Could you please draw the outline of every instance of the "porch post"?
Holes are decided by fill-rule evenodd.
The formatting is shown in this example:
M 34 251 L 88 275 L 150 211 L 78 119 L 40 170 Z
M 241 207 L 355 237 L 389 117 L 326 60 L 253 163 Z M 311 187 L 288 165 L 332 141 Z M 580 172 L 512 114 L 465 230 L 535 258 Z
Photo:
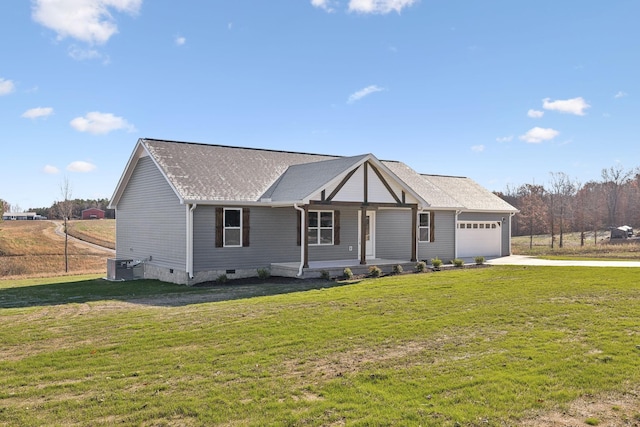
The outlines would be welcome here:
M 306 205 L 303 207 L 304 211 L 304 221 L 302 225 L 304 232 L 304 239 L 302 244 L 304 245 L 304 257 L 303 268 L 309 268 L 309 254 L 308 256 L 309 248 L 309 238 L 308 234 L 309 222 L 309 205 Z
M 365 229 L 366 225 L 366 206 L 361 206 L 360 237 L 360 265 L 367 265 L 366 258 L 366 233 Z
M 417 223 L 418 219 L 417 212 L 417 206 L 412 206 L 411 210 L 412 218 L 412 234 L 411 243 L 412 247 L 411 252 L 411 261 L 416 263 L 417 259 Z

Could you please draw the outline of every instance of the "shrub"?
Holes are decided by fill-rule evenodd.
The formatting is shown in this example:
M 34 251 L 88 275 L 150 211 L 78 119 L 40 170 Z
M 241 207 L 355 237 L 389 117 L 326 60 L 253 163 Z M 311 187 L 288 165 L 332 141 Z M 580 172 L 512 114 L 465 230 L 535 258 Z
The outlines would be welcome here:
M 353 278 L 353 274 L 352 270 L 348 267 L 346 267 L 343 272 L 344 277 L 348 279 L 352 279 Z
M 476 256 L 474 260 L 476 265 L 483 265 L 485 261 L 485 258 L 482 256 Z
M 585 422 L 587 425 L 596 426 L 600 424 L 600 423 L 598 419 L 593 417 L 590 417 L 586 419 Z
M 379 277 L 382 275 L 382 271 L 379 267 L 375 266 L 371 266 L 370 268 L 369 266 L 369 275 L 372 277 Z
M 329 271 L 325 270 L 322 270 L 320 274 L 320 277 L 324 280 L 329 280 L 331 279 Z
M 455 267 L 463 267 L 464 265 L 464 261 L 461 259 L 457 258 L 453 260 L 453 263 Z
M 228 278 L 226 274 L 220 274 L 216 279 L 216 283 L 221 284 L 223 284 L 227 282 L 228 280 Z
M 399 274 L 403 273 L 403 269 L 402 265 L 398 264 L 393 266 L 393 273 L 395 274 Z
M 269 269 L 265 268 L 258 268 L 257 271 L 258 277 L 263 280 L 265 280 L 269 278 L 270 277 L 270 273 Z
M 433 267 L 435 270 L 439 270 L 442 264 L 442 259 L 441 261 L 438 257 L 434 257 L 436 258 L 431 259 L 431 263 Z
M 425 262 L 424 261 L 420 261 L 416 264 L 415 269 L 415 271 L 418 272 L 422 272 L 426 271 L 427 266 Z

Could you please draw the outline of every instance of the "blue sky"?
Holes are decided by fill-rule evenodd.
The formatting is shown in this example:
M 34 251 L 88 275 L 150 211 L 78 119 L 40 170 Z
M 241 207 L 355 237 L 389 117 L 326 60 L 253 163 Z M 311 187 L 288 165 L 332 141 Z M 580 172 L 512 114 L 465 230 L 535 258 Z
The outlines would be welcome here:
M 575 1 L 343 0 L 237 1 L 189 0 L 5 0 L 0 10 L 0 134 L 2 141 L 0 198 L 23 209 L 49 206 L 61 197 L 60 185 L 67 178 L 74 198 L 110 198 L 138 138 L 143 137 L 341 155 L 372 153 L 381 159 L 401 160 L 422 173 L 468 176 L 492 191 L 527 183 L 547 183 L 551 172 L 563 172 L 581 182 L 599 179 L 601 170 L 620 163 L 627 169 L 638 167 L 640 124 L 640 25 L 640 1 Z

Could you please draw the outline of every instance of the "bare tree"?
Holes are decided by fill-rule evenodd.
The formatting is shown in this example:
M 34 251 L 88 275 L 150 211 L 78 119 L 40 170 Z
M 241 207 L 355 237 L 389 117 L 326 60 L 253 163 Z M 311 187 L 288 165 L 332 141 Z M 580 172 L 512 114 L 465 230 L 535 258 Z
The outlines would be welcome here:
M 558 219 L 559 237 L 559 246 L 561 249 L 564 245 L 563 239 L 566 225 L 570 217 L 572 205 L 572 201 L 576 193 L 576 184 L 563 172 L 550 173 L 552 178 L 551 184 L 550 195 L 551 200 L 550 211 L 552 227 L 552 249 L 554 233 L 553 227 L 556 218 Z
M 63 219 L 64 223 L 65 243 L 64 247 L 65 267 L 65 272 L 69 272 L 68 257 L 68 222 L 72 215 L 73 209 L 73 202 L 71 199 L 71 195 L 72 191 L 71 186 L 67 177 L 65 177 L 60 186 L 60 192 L 63 200 L 57 203 L 58 215 Z
M 2 210 L 2 213 L 9 212 L 10 210 L 10 204 L 4 200 L 2 199 L 0 199 L 0 210 Z M 2 221 L 1 217 L 0 220 L 1 221 Z
M 519 212 L 516 216 L 516 222 L 522 230 L 527 230 L 530 238 L 530 249 L 532 249 L 533 243 L 533 235 L 543 233 L 547 226 L 546 213 L 546 205 L 545 201 L 546 193 L 543 186 L 530 184 L 526 184 L 519 187 L 518 192 Z
M 613 227 L 617 223 L 618 217 L 618 208 L 625 183 L 626 185 L 631 177 L 633 172 L 630 170 L 625 170 L 620 163 L 607 169 L 603 169 L 601 173 L 605 192 L 608 212 L 608 225 Z

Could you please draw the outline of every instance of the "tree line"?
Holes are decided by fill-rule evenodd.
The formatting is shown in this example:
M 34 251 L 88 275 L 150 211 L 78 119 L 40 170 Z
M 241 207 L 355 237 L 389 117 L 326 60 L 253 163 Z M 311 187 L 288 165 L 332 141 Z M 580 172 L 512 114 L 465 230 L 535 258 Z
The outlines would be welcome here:
M 624 225 L 640 225 L 640 169 L 626 169 L 619 164 L 601 170 L 601 179 L 581 183 L 562 172 L 551 172 L 548 185 L 532 184 L 524 184 L 517 187 L 508 187 L 504 193 L 495 193 L 519 210 L 512 222 L 512 235 L 517 236 L 530 236 L 530 247 L 535 234 L 551 234 L 551 247 L 564 245 L 564 234 L 568 232 L 581 232 L 581 245 L 585 245 L 585 239 L 588 232 L 593 232 L 593 240 L 597 243 L 598 231 Z
M 91 208 L 97 208 L 105 211 L 105 218 L 111 219 L 115 218 L 115 209 L 106 209 L 109 203 L 109 199 L 72 199 L 55 202 L 49 207 L 31 208 L 24 210 L 19 206 L 13 205 L 0 198 L 0 206 L 3 212 L 33 212 L 49 219 L 58 219 L 62 220 L 66 213 L 70 219 L 81 218 L 83 210 Z

